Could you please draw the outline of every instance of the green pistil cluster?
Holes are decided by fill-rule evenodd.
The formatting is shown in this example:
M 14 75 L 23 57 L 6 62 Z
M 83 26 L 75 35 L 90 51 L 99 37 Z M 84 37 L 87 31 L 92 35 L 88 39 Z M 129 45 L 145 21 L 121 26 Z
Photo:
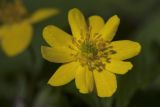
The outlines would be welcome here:
M 89 42 L 86 42 L 82 43 L 80 49 L 83 55 L 85 55 L 87 57 L 93 57 L 97 55 L 98 51 L 97 46 L 96 48 L 95 44 L 92 44 L 94 43 L 87 41 Z

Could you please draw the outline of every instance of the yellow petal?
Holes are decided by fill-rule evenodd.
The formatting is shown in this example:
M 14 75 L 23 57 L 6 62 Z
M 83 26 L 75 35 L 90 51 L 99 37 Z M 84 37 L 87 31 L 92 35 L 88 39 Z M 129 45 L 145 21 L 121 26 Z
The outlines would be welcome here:
M 88 93 L 89 92 L 86 85 L 86 75 L 85 68 L 82 68 L 82 66 L 79 66 L 76 71 L 75 78 L 76 87 L 79 89 L 79 92 L 84 93 Z
M 99 32 L 104 26 L 104 22 L 103 18 L 102 18 L 99 16 L 91 16 L 90 18 L 89 16 L 89 21 L 90 31 L 92 38 L 99 33 Z
M 1 41 L 4 36 L 5 36 L 6 32 L 8 32 L 8 27 L 4 26 L 1 26 L 0 29 L 0 39 Z
M 4 26 L 6 30 L 5 31 L 4 33 L 3 31 L 3 39 L 1 41 L 2 48 L 7 55 L 11 57 L 12 56 L 14 56 L 22 52 L 27 48 L 31 41 L 33 31 L 32 26 L 28 23 L 24 21 L 24 22 L 17 23 L 12 25 L 8 25 Z
M 51 47 L 41 46 L 41 51 L 43 58 L 51 62 L 60 63 L 64 63 L 69 62 L 74 60 L 74 57 L 71 55 L 73 51 L 68 48 L 64 47 Z
M 111 17 L 107 22 L 100 32 L 100 34 L 103 36 L 101 37 L 105 39 L 103 40 L 110 41 L 111 41 L 115 35 L 117 31 L 118 27 L 120 23 L 120 20 L 117 15 L 115 15 Z
M 33 12 L 32 16 L 27 20 L 31 23 L 36 23 L 41 21 L 45 19 L 55 15 L 59 13 L 59 10 L 58 9 L 48 8 L 43 8 L 45 9 L 41 9 L 37 10 L 34 14 Z
M 77 67 L 75 78 L 76 87 L 79 89 L 79 92 L 84 93 L 88 93 L 93 91 L 94 85 L 93 77 L 93 73 L 90 71 L 85 67 L 83 68 L 81 65 L 78 69 Z
M 131 62 L 122 61 L 118 60 L 111 59 L 110 63 L 107 63 L 106 65 L 106 69 L 111 72 L 113 73 L 120 74 L 124 74 L 128 72 L 130 70 L 131 70 L 133 66 Z
M 108 71 L 104 71 L 98 72 L 100 71 L 94 71 L 93 74 L 94 72 L 94 76 L 97 92 L 98 96 L 101 97 L 111 97 L 113 95 L 117 88 L 116 76 L 112 73 Z
M 94 83 L 93 72 L 91 70 L 90 72 L 88 68 L 85 69 L 86 74 L 85 78 L 86 76 L 86 85 L 89 92 L 92 92 L 94 88 Z
M 75 78 L 75 74 L 77 67 L 81 66 L 80 65 L 79 62 L 70 62 L 72 63 L 68 63 L 61 66 L 53 75 L 48 82 L 48 84 L 50 84 L 52 86 L 59 86 L 64 85 L 68 83 L 74 79 Z
M 134 42 L 129 40 L 122 40 L 118 41 L 115 41 L 110 44 L 113 46 L 113 50 L 117 51 L 116 52 L 116 54 L 113 54 L 111 57 L 116 59 L 123 60 L 131 58 L 139 54 L 140 50 L 141 50 L 141 46 L 138 42 Z
M 72 43 L 72 36 L 60 29 L 55 26 L 51 25 L 50 25 L 46 27 L 45 27 L 43 31 L 43 37 L 49 45 L 53 46 L 62 47 L 66 47 L 70 44 Z
M 86 36 L 87 31 L 87 27 L 84 16 L 83 15 L 78 9 L 74 8 L 75 9 L 71 9 L 69 12 L 68 17 L 69 23 L 71 27 L 72 33 L 75 38 L 79 40 L 79 38 L 80 40 L 82 36 Z

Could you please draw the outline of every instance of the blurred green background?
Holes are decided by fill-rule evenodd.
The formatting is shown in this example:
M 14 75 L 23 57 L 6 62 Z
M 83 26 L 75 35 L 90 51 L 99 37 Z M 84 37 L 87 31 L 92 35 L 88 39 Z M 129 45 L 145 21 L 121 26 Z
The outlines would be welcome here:
M 61 11 L 59 14 L 44 21 L 40 23 L 34 25 L 34 35 L 31 43 L 29 48 L 19 55 L 15 57 L 11 58 L 7 57 L 1 50 L 0 53 L 0 106 L 3 107 L 152 107 L 160 107 L 160 39 L 160 0 L 24 0 L 24 4 L 27 8 L 30 14 L 31 13 L 40 8 L 50 7 L 57 8 Z M 74 7 L 79 8 L 87 17 L 95 14 L 102 16 L 106 20 L 112 15 L 116 14 L 120 17 L 121 21 L 118 32 L 114 40 L 129 39 L 140 42 L 142 46 L 142 51 L 140 55 L 130 60 L 134 63 L 134 68 L 124 76 L 118 76 L 118 88 L 116 93 L 110 98 L 104 98 L 100 100 L 97 98 L 95 94 L 90 94 L 84 95 L 79 93 L 75 86 L 74 82 L 61 87 L 52 87 L 47 85 L 47 81 L 55 71 L 60 65 L 60 64 L 51 63 L 42 59 L 40 50 L 40 46 L 45 43 L 42 37 L 42 31 L 45 26 L 51 24 L 55 25 L 68 32 L 71 33 L 68 22 L 67 17 L 68 10 Z

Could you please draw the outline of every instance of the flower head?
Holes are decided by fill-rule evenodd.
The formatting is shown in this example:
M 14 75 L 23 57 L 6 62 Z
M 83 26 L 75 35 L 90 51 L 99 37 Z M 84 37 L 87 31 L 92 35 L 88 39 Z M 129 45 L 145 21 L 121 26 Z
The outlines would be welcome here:
M 115 74 L 124 74 L 131 69 L 133 65 L 127 61 L 122 61 L 135 56 L 140 52 L 141 47 L 139 43 L 128 40 L 112 41 L 112 40 L 115 35 L 120 22 L 120 20 L 117 15 L 112 16 L 105 24 L 103 19 L 99 16 L 93 16 L 89 17 L 88 21 L 86 21 L 82 13 L 78 9 L 74 8 L 69 11 L 68 17 L 72 32 L 72 36 L 58 28 L 54 26 L 50 25 L 45 28 L 43 32 L 43 36 L 46 41 L 51 47 L 42 46 L 41 49 L 43 57 L 49 61 L 59 63 L 64 63 L 54 74 L 50 79 L 48 83 L 53 86 L 58 86 L 63 85 L 75 79 L 76 86 L 81 93 L 87 93 L 91 92 L 96 89 L 98 96 L 103 97 L 108 97 L 112 96 L 115 91 L 117 87 L 116 78 Z
M 33 15 L 28 14 L 27 10 L 23 4 L 21 0 L 14 0 L 14 2 L 7 2 L 3 3 L 0 7 L 0 44 L 2 48 L 3 51 L 9 56 L 14 56 L 24 51 L 29 45 L 31 41 L 33 33 L 33 29 L 32 24 L 36 23 L 58 13 L 58 11 L 57 9 L 47 8 L 41 9 L 32 14 Z

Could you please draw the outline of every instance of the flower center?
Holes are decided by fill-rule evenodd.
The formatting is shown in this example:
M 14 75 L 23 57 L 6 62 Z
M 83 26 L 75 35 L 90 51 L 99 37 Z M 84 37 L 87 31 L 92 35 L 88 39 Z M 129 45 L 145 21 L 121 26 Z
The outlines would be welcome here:
M 1 24 L 6 23 L 4 24 L 8 23 L 10 23 L 8 24 L 20 21 L 26 17 L 27 13 L 25 7 L 23 5 L 21 0 L 15 0 L 13 1 L 7 2 L 3 2 L 3 3 L 0 7 L 0 22 Z
M 87 41 L 87 42 L 82 43 L 80 49 L 82 53 L 85 57 L 92 57 L 97 55 L 98 51 L 97 47 L 95 46 L 96 45 L 91 42 Z
M 81 43 L 80 48 L 80 57 L 78 57 L 78 59 L 82 65 L 83 66 L 87 66 L 90 71 L 94 71 L 95 70 L 99 71 L 99 72 L 104 70 L 106 67 L 106 63 L 110 63 L 110 58 L 111 60 L 110 55 L 111 55 L 116 53 L 117 52 L 112 49 L 114 47 L 110 46 L 110 42 L 107 42 L 102 39 L 96 39 L 98 40 L 94 39 L 96 40 L 90 41 L 83 40 L 85 41 Z
M 111 46 L 110 42 L 106 41 L 103 38 L 102 39 L 100 34 L 95 34 L 93 38 L 90 38 L 90 33 L 87 33 L 85 37 L 86 38 L 83 38 L 79 40 L 73 39 L 72 42 L 77 48 L 78 49 L 77 54 L 73 54 L 74 58 L 75 56 L 77 61 L 78 60 L 81 64 L 83 66 L 87 66 L 90 71 L 92 71 L 96 70 L 100 72 L 104 70 L 106 67 L 106 63 L 110 63 L 111 57 L 112 54 L 116 54 L 117 53 L 114 49 L 113 51 L 113 46 Z M 75 50 L 77 50 L 73 48 L 75 47 L 69 46 L 70 49 Z M 83 34 L 82 37 L 84 37 Z

